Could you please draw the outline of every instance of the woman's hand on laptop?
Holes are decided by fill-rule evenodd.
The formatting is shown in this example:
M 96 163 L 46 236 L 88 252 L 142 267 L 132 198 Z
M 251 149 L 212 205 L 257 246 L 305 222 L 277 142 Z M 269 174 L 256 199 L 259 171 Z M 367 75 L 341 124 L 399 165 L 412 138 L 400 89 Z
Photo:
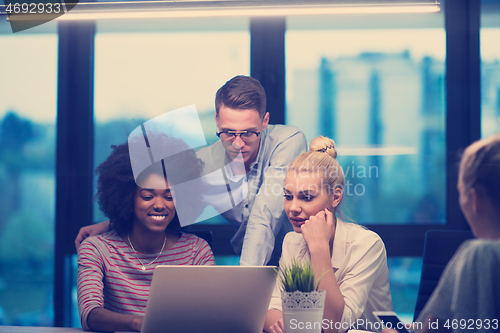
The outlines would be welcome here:
M 274 324 L 269 327 L 268 330 L 269 333 L 284 333 L 284 326 L 283 319 L 280 319 Z
M 135 325 L 134 329 L 140 332 L 142 328 L 144 317 L 145 316 L 136 316 L 136 318 L 134 320 L 134 325 Z
M 87 320 L 87 324 L 91 331 L 95 331 L 104 332 L 127 331 L 139 331 L 140 333 L 143 324 L 144 316 L 140 315 L 135 315 L 118 313 L 101 307 L 96 308 L 92 309 L 88 316 Z
M 274 309 L 270 309 L 272 310 L 269 310 L 266 318 L 264 331 L 270 333 L 284 333 L 284 325 L 283 316 L 281 311 Z

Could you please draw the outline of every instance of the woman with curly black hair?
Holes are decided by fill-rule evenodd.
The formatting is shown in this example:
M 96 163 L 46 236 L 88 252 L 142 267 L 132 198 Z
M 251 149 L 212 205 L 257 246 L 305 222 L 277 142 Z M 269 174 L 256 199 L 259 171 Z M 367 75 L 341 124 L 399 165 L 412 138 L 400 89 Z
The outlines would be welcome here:
M 172 180 L 185 179 L 195 180 L 200 177 L 203 164 L 182 141 L 167 137 L 161 137 L 173 150 L 184 152 L 152 165 L 135 178 L 133 173 L 128 144 L 114 146 L 111 154 L 96 170 L 98 177 L 98 187 L 97 200 L 102 211 L 110 220 L 111 230 L 100 235 L 87 238 L 80 247 L 78 253 L 78 300 L 82 326 L 86 330 L 109 331 L 135 330 L 140 331 L 154 268 L 160 264 L 183 265 L 215 265 L 214 258 L 209 245 L 203 240 L 193 235 L 181 232 L 173 196 L 176 187 Z M 175 170 L 175 178 L 169 173 L 170 184 L 165 175 L 165 170 Z M 195 208 L 191 212 L 193 219 L 201 212 Z M 196 191 L 193 187 L 192 196 L 201 195 L 201 191 Z

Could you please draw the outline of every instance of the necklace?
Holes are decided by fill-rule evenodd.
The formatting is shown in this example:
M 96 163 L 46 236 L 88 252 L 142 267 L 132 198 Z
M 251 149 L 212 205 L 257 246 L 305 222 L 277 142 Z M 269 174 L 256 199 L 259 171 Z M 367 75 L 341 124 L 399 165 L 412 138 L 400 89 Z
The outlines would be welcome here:
M 165 237 L 161 251 L 155 259 L 149 263 L 145 264 L 138 258 L 137 253 L 137 252 L 133 246 L 132 242 L 131 242 L 129 234 L 127 236 L 129 243 L 131 247 L 134 252 L 134 254 L 137 259 L 142 266 L 141 270 L 142 269 L 144 272 L 146 269 L 145 265 L 146 266 L 153 264 L 159 257 L 162 253 L 166 244 L 166 239 L 167 239 L 166 235 Z

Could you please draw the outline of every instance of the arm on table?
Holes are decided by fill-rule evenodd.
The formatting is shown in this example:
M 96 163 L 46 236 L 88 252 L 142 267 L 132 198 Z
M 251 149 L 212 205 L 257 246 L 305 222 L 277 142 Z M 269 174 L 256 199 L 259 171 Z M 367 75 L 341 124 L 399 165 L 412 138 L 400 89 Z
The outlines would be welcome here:
M 245 234 L 240 261 L 240 265 L 251 266 L 265 265 L 270 260 L 272 252 L 274 248 L 275 236 L 279 231 L 281 227 L 281 222 L 280 218 L 284 210 L 282 189 L 284 185 L 284 181 L 288 167 L 295 158 L 306 150 L 306 143 L 304 135 L 300 132 L 297 132 L 279 145 L 274 151 L 270 160 L 270 164 L 264 171 L 264 180 L 257 193 L 249 218 Z
M 276 309 L 270 309 L 268 312 L 265 322 L 264 327 L 264 331 L 270 333 L 283 333 L 284 331 L 284 327 L 283 316 L 281 311 Z
M 104 308 L 104 294 L 103 296 L 104 285 L 103 281 L 104 275 L 104 259 L 98 248 L 92 243 L 88 241 L 83 243 L 78 254 L 78 277 L 77 281 L 78 303 L 82 326 L 84 330 L 107 331 L 117 331 L 134 330 L 141 331 L 143 317 L 138 315 L 121 314 L 113 312 Z
M 94 308 L 90 313 L 87 320 L 87 323 L 91 331 L 92 330 L 109 332 L 118 331 L 131 331 L 129 330 L 137 331 L 141 330 L 144 317 L 139 315 L 122 314 L 114 312 L 104 308 Z

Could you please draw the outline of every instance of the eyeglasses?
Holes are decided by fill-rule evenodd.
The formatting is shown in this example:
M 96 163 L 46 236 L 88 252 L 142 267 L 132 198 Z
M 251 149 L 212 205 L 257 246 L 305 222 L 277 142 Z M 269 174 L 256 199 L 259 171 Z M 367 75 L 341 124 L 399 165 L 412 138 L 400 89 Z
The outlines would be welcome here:
M 234 141 L 236 137 L 236 136 L 240 136 L 241 139 L 246 142 L 251 142 L 257 139 L 261 132 L 252 131 L 248 130 L 240 131 L 234 131 L 228 130 L 230 131 L 225 131 L 217 132 L 216 135 L 220 138 L 225 141 Z

